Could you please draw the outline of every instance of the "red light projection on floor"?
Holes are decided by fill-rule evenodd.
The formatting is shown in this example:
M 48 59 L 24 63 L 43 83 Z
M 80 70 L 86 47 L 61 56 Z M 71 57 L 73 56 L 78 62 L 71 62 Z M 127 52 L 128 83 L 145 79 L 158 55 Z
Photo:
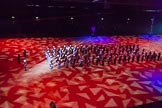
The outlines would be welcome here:
M 89 67 L 76 67 L 74 68 L 70 67 L 68 68 L 62 67 L 59 69 L 54 68 L 53 71 L 49 69 L 46 61 L 44 51 L 46 47 L 58 46 L 69 45 L 76 45 L 84 44 L 84 41 L 77 41 L 72 38 L 53 38 L 51 37 L 47 38 L 16 38 L 0 39 L 0 108 L 49 108 L 50 101 L 55 101 L 57 108 L 121 108 L 125 108 L 138 105 L 154 102 L 162 99 L 162 80 L 158 76 L 162 75 L 162 61 L 145 62 L 120 64 L 112 65 L 114 64 L 104 66 L 98 65 L 99 66 L 93 65 Z M 112 38 L 117 42 L 122 44 L 131 43 L 139 44 L 143 48 L 154 51 L 162 52 L 162 42 L 146 40 L 131 36 L 114 36 L 110 38 Z M 26 49 L 27 53 L 27 67 L 28 71 L 24 71 L 23 64 L 17 64 L 17 55 L 21 53 L 21 63 L 23 60 L 23 50 Z M 87 40 L 85 44 L 88 44 Z M 114 44 L 110 42 L 109 44 Z

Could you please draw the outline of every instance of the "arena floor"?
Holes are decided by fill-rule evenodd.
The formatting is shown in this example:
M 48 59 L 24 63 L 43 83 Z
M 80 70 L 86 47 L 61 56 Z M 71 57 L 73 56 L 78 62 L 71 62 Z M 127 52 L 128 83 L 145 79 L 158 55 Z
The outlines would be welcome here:
M 58 38 L 49 37 L 39 38 L 1 38 L 0 41 L 0 108 L 49 108 L 49 103 L 53 100 L 56 104 L 57 108 L 125 108 L 144 104 L 158 101 L 162 101 L 162 57 L 160 61 L 132 63 L 120 64 L 112 65 L 114 64 L 104 66 L 98 65 L 99 66 L 93 65 L 89 67 L 78 67 L 78 66 L 74 68 L 70 67 L 68 68 L 62 67 L 59 69 L 54 68 L 53 70 L 50 70 L 46 61 L 44 52 L 46 47 L 69 45 L 99 44 L 129 44 L 131 43 L 140 45 L 140 48 L 144 48 L 149 51 L 153 51 L 162 52 L 162 36 L 141 36 L 92 36 L 87 36 L 75 38 Z M 24 72 L 23 63 L 17 65 L 17 55 L 21 53 L 21 61 L 23 61 L 23 51 L 25 48 L 27 51 L 27 71 Z

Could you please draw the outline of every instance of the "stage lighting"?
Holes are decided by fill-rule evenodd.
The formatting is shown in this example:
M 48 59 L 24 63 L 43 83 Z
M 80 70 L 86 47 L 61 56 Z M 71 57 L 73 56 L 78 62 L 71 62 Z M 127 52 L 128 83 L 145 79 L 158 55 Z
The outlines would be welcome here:
M 104 19 L 102 16 L 101 20 L 103 21 Z
M 76 7 L 74 6 L 70 6 L 71 9 L 74 9 Z
M 129 16 L 127 19 L 127 22 L 126 23 L 128 24 L 130 20 Z
M 49 5 L 48 8 L 53 8 L 55 6 Z
M 35 17 L 36 20 L 40 19 L 38 18 L 40 17 Z
M 130 19 L 131 18 L 127 18 L 128 22 Z
M 74 17 L 69 18 L 72 20 L 74 20 Z
M 35 5 L 35 7 L 40 7 L 40 5 Z
M 36 19 L 34 20 L 39 21 L 39 17 L 38 16 L 34 18 Z
M 98 0 L 93 0 L 92 2 L 94 3 L 100 1 Z
M 25 6 L 29 7 L 33 7 L 35 5 L 31 4 L 28 4 Z
M 13 19 L 15 19 L 15 16 L 10 17 Z

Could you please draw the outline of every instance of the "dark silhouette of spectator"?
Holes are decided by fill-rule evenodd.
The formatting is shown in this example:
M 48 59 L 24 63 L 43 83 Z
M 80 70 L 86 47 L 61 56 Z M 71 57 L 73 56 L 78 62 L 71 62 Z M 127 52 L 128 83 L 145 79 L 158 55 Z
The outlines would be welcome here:
M 114 64 L 116 64 L 117 56 L 115 56 L 114 60 Z
M 151 62 L 153 60 L 154 56 L 154 54 L 152 54 L 150 60 Z
M 156 61 L 157 55 L 154 51 L 153 57 L 153 61 Z
M 50 108 L 56 108 L 56 106 L 54 102 L 52 100 L 50 103 Z
M 26 59 L 27 55 L 26 53 L 27 53 L 26 50 L 27 49 L 24 49 L 23 54 Z
M 103 57 L 102 62 L 102 66 L 104 66 L 105 59 Z
M 147 58 L 147 54 L 148 55 L 146 51 L 145 56 L 145 58 Z
M 140 59 L 140 54 L 138 54 L 137 57 L 137 63 L 139 63 Z
M 132 56 L 128 55 L 128 64 L 130 61 L 131 57 Z
M 158 62 L 160 59 L 161 53 L 158 53 L 158 60 L 157 58 Z
M 21 59 L 20 54 L 18 54 L 17 59 L 17 63 L 20 64 Z
M 146 56 L 146 61 L 149 61 L 149 55 Z
M 124 63 L 126 63 L 126 59 L 128 59 L 126 57 L 128 56 L 124 55 L 123 62 Z
M 142 55 L 141 61 L 143 62 L 144 61 L 144 57 L 146 56 Z
M 133 55 L 132 58 L 132 63 L 133 63 L 135 59 L 135 55 Z
M 112 59 L 112 57 L 111 55 L 108 59 L 108 65 L 109 65 Z
M 96 58 L 96 65 L 98 65 L 100 61 L 100 59 L 98 55 Z

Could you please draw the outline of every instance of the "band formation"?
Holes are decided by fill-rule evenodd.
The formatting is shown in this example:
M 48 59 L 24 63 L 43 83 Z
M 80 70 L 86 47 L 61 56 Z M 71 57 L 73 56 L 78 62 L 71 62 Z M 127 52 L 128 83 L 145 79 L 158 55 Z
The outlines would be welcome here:
M 142 48 L 138 45 L 132 44 L 128 44 L 124 45 L 118 44 L 119 45 L 113 44 L 115 45 L 86 45 L 72 46 L 72 45 L 60 47 L 60 46 L 57 47 L 53 46 L 52 48 L 48 48 L 48 46 L 45 50 L 45 55 L 49 65 L 50 69 L 53 69 L 55 67 L 59 69 L 59 68 L 63 67 L 63 66 L 67 68 L 70 66 L 74 68 L 77 66 L 84 67 L 82 66 L 86 66 L 88 67 L 94 65 L 99 65 L 103 66 L 105 65 L 120 64 L 124 63 L 122 64 L 133 62 L 131 63 L 135 62 L 140 63 L 138 62 L 159 61 L 160 59 L 161 53 L 159 52 L 151 51 L 145 50 L 147 49 Z

